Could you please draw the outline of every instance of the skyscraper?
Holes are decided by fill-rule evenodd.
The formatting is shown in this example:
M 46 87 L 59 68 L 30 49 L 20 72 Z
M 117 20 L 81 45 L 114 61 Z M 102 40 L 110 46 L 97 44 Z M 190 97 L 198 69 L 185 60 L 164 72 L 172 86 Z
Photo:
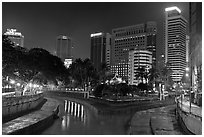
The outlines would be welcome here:
M 169 67 L 170 67 L 172 71 L 171 76 L 172 80 L 175 82 L 181 81 L 181 79 L 183 76 L 186 66 L 186 29 L 187 21 L 181 14 L 181 10 L 177 7 L 169 7 L 165 9 L 165 63 L 169 62 Z
M 91 62 L 92 61 L 94 66 L 97 71 L 100 71 L 102 67 L 102 64 L 105 63 L 106 63 L 109 68 L 110 64 L 110 55 L 111 39 L 111 35 L 109 33 L 105 33 L 101 32 L 99 33 L 94 33 L 90 35 L 91 39 L 91 53 L 90 51 L 91 55 L 90 54 L 91 58 Z
M 13 42 L 14 46 L 19 46 L 24 47 L 24 36 L 20 33 L 22 32 L 17 32 L 17 30 L 15 29 L 7 29 L 7 31 L 3 34 L 7 36 L 8 36 L 9 39 Z
M 148 50 L 152 52 L 153 53 L 152 56 L 153 64 L 157 63 L 156 62 L 156 39 L 157 29 L 156 22 L 148 22 L 144 24 L 139 24 L 131 26 L 129 26 L 118 28 L 112 30 L 112 46 L 113 44 L 111 51 L 111 69 L 112 73 L 116 73 L 116 71 L 117 71 L 120 77 L 127 81 L 128 79 L 128 59 L 129 51 L 133 49 L 144 50 Z
M 61 35 L 57 37 L 56 46 L 56 52 L 58 57 L 61 58 L 61 59 L 64 63 L 65 59 L 71 59 L 73 58 L 72 51 L 72 47 L 73 49 L 72 44 L 71 38 L 70 38 L 66 36 Z

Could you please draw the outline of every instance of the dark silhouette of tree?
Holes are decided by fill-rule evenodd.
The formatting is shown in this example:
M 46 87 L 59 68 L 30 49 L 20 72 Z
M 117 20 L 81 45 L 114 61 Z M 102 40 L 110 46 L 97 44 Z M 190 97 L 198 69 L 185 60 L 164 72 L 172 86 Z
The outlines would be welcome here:
M 149 87 L 151 87 L 152 89 L 154 82 L 155 84 L 158 79 L 160 75 L 158 70 L 157 70 L 155 66 L 153 66 L 153 67 L 149 69 L 148 76 L 149 84 L 148 82 Z
M 93 83 L 93 81 L 97 78 L 96 73 L 96 71 L 90 59 L 81 60 L 80 58 L 78 59 L 77 59 L 71 64 L 69 69 L 70 71 L 71 76 L 77 84 L 75 85 L 83 87 L 86 85 L 84 84 L 89 84 L 89 82 Z
M 2 65 L 3 75 L 4 77 L 8 76 L 15 79 L 19 79 L 24 82 L 37 81 L 37 79 L 45 84 L 48 82 L 46 81 L 52 81 L 57 84 L 57 81 L 65 81 L 69 74 L 62 61 L 57 57 L 52 55 L 47 51 L 43 49 L 39 48 L 35 48 L 28 50 L 25 48 L 17 46 L 14 47 L 12 43 L 7 37 L 3 35 L 2 44 Z
M 172 80 L 170 76 L 172 72 L 171 68 L 170 67 L 170 62 L 167 62 L 163 68 L 161 68 L 160 75 L 160 79 L 163 83 L 164 81 L 165 88 L 167 88 L 167 85 L 170 83 L 172 83 Z
M 141 80 L 143 84 L 143 80 L 144 78 L 147 82 L 147 76 L 148 78 L 147 72 L 146 72 L 144 67 L 138 67 L 136 70 L 136 76 L 137 80 Z

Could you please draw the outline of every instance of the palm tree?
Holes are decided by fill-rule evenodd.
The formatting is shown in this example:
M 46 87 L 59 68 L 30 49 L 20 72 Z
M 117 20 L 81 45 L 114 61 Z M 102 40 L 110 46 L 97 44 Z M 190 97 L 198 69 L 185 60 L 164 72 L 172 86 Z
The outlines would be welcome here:
M 98 73 L 99 77 L 99 82 L 101 82 L 99 83 L 104 82 L 108 79 L 109 79 L 110 74 L 112 76 L 110 72 L 110 68 L 108 66 L 104 61 L 101 65 L 101 69 Z
M 166 90 L 167 85 L 171 79 L 170 76 L 170 75 L 172 72 L 171 68 L 170 67 L 169 68 L 170 64 L 168 61 L 162 69 L 161 68 L 160 75 L 160 80 L 164 82 L 165 88 Z
M 146 72 L 144 67 L 138 67 L 136 70 L 136 74 L 137 80 L 141 80 L 143 84 L 143 79 L 144 77 L 147 82 L 147 72 Z
M 71 76 L 76 82 L 77 80 L 78 85 L 82 86 L 83 87 L 91 81 L 96 77 L 96 70 L 94 68 L 92 63 L 90 59 L 86 58 L 88 59 L 83 60 L 79 58 L 80 59 L 76 59 L 72 64 L 69 69 Z
M 152 86 L 156 81 L 159 77 L 160 75 L 158 71 L 154 65 L 149 71 L 148 74 L 149 85 L 151 85 Z

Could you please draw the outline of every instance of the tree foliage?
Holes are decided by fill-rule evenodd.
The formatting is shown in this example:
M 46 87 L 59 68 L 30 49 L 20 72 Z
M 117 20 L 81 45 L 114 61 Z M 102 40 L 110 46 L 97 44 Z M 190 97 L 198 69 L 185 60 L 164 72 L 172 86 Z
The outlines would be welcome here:
M 39 81 L 44 83 L 45 84 L 49 81 L 51 81 L 57 85 L 57 81 L 62 80 L 65 84 L 66 78 L 67 78 L 69 74 L 62 61 L 57 57 L 53 55 L 52 55 L 47 51 L 41 48 L 35 48 L 28 50 L 26 48 L 20 47 L 19 46 L 15 47 L 12 43 L 8 38 L 8 37 L 3 35 L 2 48 L 2 66 L 3 76 L 7 76 L 11 77 L 15 79 L 19 79 L 25 82 L 34 81 L 35 79 L 35 81 L 39 80 Z
M 79 58 L 80 59 L 77 59 L 71 64 L 69 68 L 70 74 L 72 78 L 75 82 L 76 86 L 79 86 L 84 87 L 84 85 L 89 83 L 89 82 L 93 84 L 97 78 L 96 71 L 94 68 L 92 63 L 91 60 L 87 58 L 88 59 L 83 60 Z

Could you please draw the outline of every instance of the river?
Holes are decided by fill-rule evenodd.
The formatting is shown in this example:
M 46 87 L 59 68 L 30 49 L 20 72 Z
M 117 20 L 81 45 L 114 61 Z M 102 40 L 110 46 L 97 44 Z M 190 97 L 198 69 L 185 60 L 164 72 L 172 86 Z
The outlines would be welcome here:
M 97 113 L 96 109 L 93 108 L 83 104 L 78 104 L 74 106 L 76 107 L 70 107 L 71 103 L 69 99 L 64 97 L 55 97 L 59 102 L 60 103 L 60 107 L 59 118 L 55 120 L 53 124 L 48 128 L 44 130 L 41 134 L 44 135 L 126 135 L 127 133 L 128 127 L 128 123 L 134 113 L 133 112 L 129 113 L 123 113 L 111 114 L 107 113 L 105 114 L 101 114 Z M 101 108 L 96 108 L 99 109 Z

